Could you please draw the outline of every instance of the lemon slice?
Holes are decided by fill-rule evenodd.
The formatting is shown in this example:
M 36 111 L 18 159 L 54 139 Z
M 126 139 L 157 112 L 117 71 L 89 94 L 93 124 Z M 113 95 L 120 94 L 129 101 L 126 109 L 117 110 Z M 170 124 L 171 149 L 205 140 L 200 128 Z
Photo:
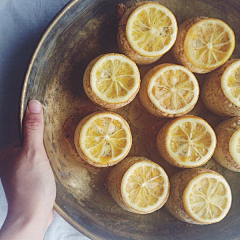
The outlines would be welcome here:
M 222 89 L 224 93 L 228 100 L 238 107 L 240 107 L 240 60 L 237 60 L 233 62 L 224 72 L 221 79 L 221 83 Z
M 182 171 L 176 174 L 170 179 L 171 187 L 170 195 L 167 204 L 166 202 L 166 207 L 171 214 L 179 220 L 194 224 L 202 224 L 200 225 L 216 223 L 220 221 L 226 216 L 230 209 L 232 201 L 232 196 L 230 187 L 224 177 L 216 172 L 212 171 L 208 169 L 200 168 L 195 169 L 190 169 Z
M 224 167 L 228 169 L 236 172 L 240 172 L 240 119 L 239 117 L 235 117 L 224 121 L 217 126 L 215 130 L 217 138 L 217 144 L 216 149 L 213 156 L 216 161 Z
M 229 143 L 229 151 L 232 157 L 235 161 L 239 167 L 240 168 L 240 129 L 237 130 L 233 133 Z M 240 172 L 240 169 L 237 170 L 239 170 Z
M 138 92 L 140 87 L 140 74 L 137 66 L 132 60 L 125 56 L 121 54 L 112 53 L 110 54 L 106 54 L 96 58 L 89 64 L 85 72 L 83 82 L 85 91 L 89 98 L 95 103 L 106 108 L 111 109 L 119 108 L 124 106 L 131 102 L 134 98 Z
M 188 20 L 182 24 L 179 28 L 179 34 L 174 47 L 173 50 L 175 58 L 182 64 L 190 69 L 191 71 L 199 73 L 204 73 L 209 72 L 217 68 L 225 63 L 229 59 L 232 54 L 235 47 L 235 36 L 233 31 L 226 23 L 221 20 L 217 19 L 201 17 L 195 17 Z
M 184 191 L 183 198 L 183 203 L 185 209 L 192 218 L 198 222 L 205 224 L 209 224 L 219 222 L 225 217 L 229 210 L 231 205 L 232 199 L 231 194 L 231 190 L 228 184 L 224 178 L 220 175 L 216 173 L 202 173 L 191 180 L 188 184 Z
M 152 57 L 156 56 L 160 56 L 167 52 L 173 45 L 176 39 L 177 33 L 177 23 L 175 17 L 171 11 L 165 7 L 157 3 L 152 2 L 148 2 L 136 8 L 131 14 L 127 22 L 126 28 L 126 32 L 127 38 L 132 48 L 138 53 L 144 56 L 148 56 Z
M 202 90 L 202 99 L 205 105 L 209 110 L 218 115 L 223 116 L 240 116 L 240 59 L 233 59 L 224 64 L 223 66 L 208 75 L 208 76 L 204 82 Z
M 199 95 L 199 87 L 197 79 L 195 77 L 189 70 L 182 66 L 173 64 L 162 64 L 155 67 L 148 72 L 143 79 L 141 88 L 140 89 L 140 99 L 143 105 L 148 111 L 157 116 L 162 117 L 171 117 L 180 116 L 185 114 L 189 112 L 195 105 L 198 99 Z
M 76 148 L 80 156 L 86 161 L 90 164 L 97 167 L 105 167 L 113 165 L 124 159 L 130 150 L 132 142 L 132 138 L 130 129 L 128 124 L 121 116 L 114 113 L 108 112 L 98 112 L 90 115 L 81 120 L 78 125 L 75 131 L 74 140 Z
M 108 177 L 108 189 L 110 193 L 117 203 L 125 210 L 132 212 L 141 214 L 145 214 L 150 213 L 157 210 L 161 208 L 167 200 L 169 193 L 169 182 L 168 177 L 165 171 L 157 164 L 146 158 L 142 157 L 128 157 L 120 163 L 113 168 Z
M 171 164 L 178 167 L 187 168 L 191 168 L 200 166 L 206 163 L 212 156 L 214 152 L 216 145 L 216 137 L 214 132 L 210 125 L 203 119 L 199 117 L 193 116 L 184 116 L 176 119 L 172 121 L 167 123 L 159 132 L 157 138 L 157 145 L 159 152 L 163 158 Z
M 148 64 L 152 63 L 156 61 L 172 47 L 176 39 L 178 30 L 176 18 L 170 10 L 163 6 L 155 2 L 139 2 L 127 10 L 124 14 L 119 23 L 118 32 L 118 44 L 120 51 L 132 59 L 138 64 Z

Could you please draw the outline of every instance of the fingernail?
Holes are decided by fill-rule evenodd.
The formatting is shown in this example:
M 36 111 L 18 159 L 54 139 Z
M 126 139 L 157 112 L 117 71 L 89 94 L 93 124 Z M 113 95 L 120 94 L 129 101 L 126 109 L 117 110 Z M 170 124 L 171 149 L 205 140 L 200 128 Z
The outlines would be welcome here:
M 30 113 L 40 113 L 42 109 L 42 106 L 40 102 L 36 100 L 30 100 L 28 104 L 28 109 Z

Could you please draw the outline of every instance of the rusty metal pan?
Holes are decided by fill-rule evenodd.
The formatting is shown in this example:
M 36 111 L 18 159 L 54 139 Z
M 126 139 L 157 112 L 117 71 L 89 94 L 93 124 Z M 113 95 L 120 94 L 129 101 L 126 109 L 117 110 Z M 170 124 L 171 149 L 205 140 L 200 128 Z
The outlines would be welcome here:
M 104 184 L 110 168 L 101 169 L 90 166 L 80 159 L 74 147 L 73 140 L 73 134 L 78 121 L 87 115 L 99 109 L 88 99 L 83 90 L 82 80 L 84 71 L 89 62 L 98 55 L 111 52 L 118 52 L 116 37 L 118 20 L 117 15 L 117 5 L 121 2 L 116 0 L 74 0 L 63 9 L 45 32 L 32 58 L 23 87 L 20 111 L 20 117 L 22 122 L 26 105 L 29 99 L 38 99 L 44 105 L 45 122 L 44 143 L 55 175 L 57 186 L 57 196 L 55 206 L 57 212 L 74 227 L 92 239 L 103 240 L 113 240 L 134 239 L 138 240 L 177 239 L 216 239 L 221 240 L 240 239 L 240 187 L 240 175 L 226 170 L 217 164 L 212 159 L 204 166 L 222 173 L 230 184 L 233 194 L 233 204 L 229 213 L 221 223 L 205 226 L 197 226 L 184 223 L 172 218 L 165 208 L 147 215 L 138 215 L 124 211 L 115 203 L 106 189 Z M 158 131 L 167 120 L 155 117 L 148 113 L 141 105 L 137 96 L 132 103 L 116 111 L 126 119 L 130 125 L 133 135 L 133 146 L 129 154 L 148 157 L 162 166 L 170 176 L 180 170 L 171 166 L 160 158 L 155 145 L 155 138 Z M 220 0 L 216 1 L 208 0 L 162 0 L 157 1 L 169 8 L 175 15 L 179 24 L 188 18 L 199 15 L 218 18 L 227 22 L 233 29 L 236 35 L 236 48 L 232 58 L 240 58 L 240 1 L 233 0 L 229 1 Z M 210 113 L 199 100 L 196 106 L 191 113 L 205 118 L 213 127 L 223 119 Z M 157 63 L 174 62 L 169 52 Z M 123 0 L 122 2 L 130 7 L 135 1 Z M 142 77 L 147 69 L 152 66 L 140 67 Z M 201 86 L 205 76 L 196 75 Z

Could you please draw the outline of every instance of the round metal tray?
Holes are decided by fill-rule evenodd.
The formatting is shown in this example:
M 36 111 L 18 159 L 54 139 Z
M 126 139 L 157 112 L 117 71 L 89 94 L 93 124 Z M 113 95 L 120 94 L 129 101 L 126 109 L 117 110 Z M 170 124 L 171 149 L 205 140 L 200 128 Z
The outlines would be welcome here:
M 233 203 L 230 211 L 226 218 L 220 223 L 206 226 L 199 226 L 183 223 L 173 218 L 164 207 L 158 211 L 147 215 L 138 215 L 122 210 L 114 201 L 106 189 L 104 184 L 110 168 L 103 169 L 92 167 L 80 159 L 74 147 L 73 140 L 73 134 L 76 126 L 80 119 L 92 112 L 100 109 L 90 102 L 83 90 L 82 81 L 84 71 L 89 62 L 98 55 L 111 52 L 118 52 L 116 37 L 118 21 L 117 14 L 117 5 L 121 2 L 116 0 L 75 0 L 66 6 L 45 32 L 34 54 L 28 70 L 23 88 L 20 113 L 22 121 L 28 99 L 39 99 L 44 106 L 45 122 L 44 144 L 53 168 L 57 184 L 57 196 L 55 206 L 56 211 L 74 227 L 92 239 L 116 240 L 131 239 L 141 240 L 188 239 L 194 240 L 201 239 L 240 239 L 239 223 L 240 209 L 240 175 L 229 171 L 221 167 L 212 159 L 204 166 L 222 173 L 230 184 L 233 194 Z M 147 157 L 160 164 L 170 176 L 180 170 L 171 166 L 160 158 L 155 145 L 155 138 L 162 125 L 169 120 L 155 117 L 146 111 L 142 106 L 137 96 L 132 103 L 116 111 L 126 119 L 130 125 L 133 136 L 133 145 L 129 155 L 135 155 Z M 179 24 L 188 18 L 195 16 L 204 16 L 218 18 L 227 22 L 233 29 L 236 35 L 236 48 L 232 58 L 240 57 L 240 37 L 239 33 L 240 19 L 240 1 L 180 0 L 163 0 L 159 2 L 169 8 L 175 15 Z M 191 114 L 197 115 L 206 119 L 213 127 L 223 119 L 213 115 L 205 108 L 200 99 Z M 156 63 L 174 62 L 170 53 L 168 53 Z M 142 76 L 152 66 L 139 67 Z M 200 84 L 204 81 L 205 75 L 196 75 Z M 131 6 L 136 1 L 121 1 L 127 6 Z

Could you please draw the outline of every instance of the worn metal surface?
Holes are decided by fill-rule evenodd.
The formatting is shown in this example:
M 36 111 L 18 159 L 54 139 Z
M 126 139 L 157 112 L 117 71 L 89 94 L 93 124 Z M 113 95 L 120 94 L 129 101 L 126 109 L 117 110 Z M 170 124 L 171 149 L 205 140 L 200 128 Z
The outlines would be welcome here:
M 79 120 L 88 114 L 100 109 L 89 101 L 83 90 L 82 81 L 84 71 L 87 65 L 92 59 L 101 54 L 111 52 L 118 52 L 116 37 L 117 33 L 117 5 L 120 1 L 110 0 L 75 0 L 68 5 L 58 16 L 50 26 L 44 35 L 34 55 L 28 71 L 23 89 L 21 104 L 21 122 L 28 99 L 39 99 L 44 106 L 45 124 L 44 143 L 55 174 L 57 185 L 57 195 L 55 208 L 60 214 L 65 219 L 76 228 L 92 239 L 118 240 L 127 239 L 147 240 L 168 239 L 225 239 L 240 239 L 240 224 L 239 220 L 240 212 L 240 175 L 224 169 L 211 160 L 204 166 L 219 172 L 225 176 L 231 187 L 233 194 L 233 204 L 228 216 L 220 223 L 207 226 L 195 226 L 178 221 L 169 215 L 165 208 L 148 215 L 138 215 L 124 211 L 114 202 L 104 185 L 109 169 L 99 169 L 86 164 L 78 155 L 73 144 L 73 134 Z M 155 138 L 159 129 L 168 120 L 155 117 L 146 111 L 141 105 L 137 96 L 131 104 L 116 111 L 126 119 L 130 125 L 133 136 L 133 145 L 129 155 L 137 155 L 147 157 L 160 164 L 170 176 L 180 170 L 171 166 L 160 158 L 155 145 Z M 179 24 L 189 17 L 201 15 L 211 17 L 219 18 L 227 22 L 233 29 L 236 35 L 236 47 L 233 58 L 240 57 L 240 1 L 233 0 L 229 1 L 191 0 L 163 0 L 158 1 L 170 9 L 175 15 Z M 205 109 L 200 99 L 192 113 L 205 118 L 213 127 L 222 120 Z M 169 52 L 157 63 L 174 62 Z M 142 75 L 152 66 L 141 67 Z M 128 6 L 132 5 L 135 1 L 122 1 Z M 205 76 L 196 75 L 201 84 Z

